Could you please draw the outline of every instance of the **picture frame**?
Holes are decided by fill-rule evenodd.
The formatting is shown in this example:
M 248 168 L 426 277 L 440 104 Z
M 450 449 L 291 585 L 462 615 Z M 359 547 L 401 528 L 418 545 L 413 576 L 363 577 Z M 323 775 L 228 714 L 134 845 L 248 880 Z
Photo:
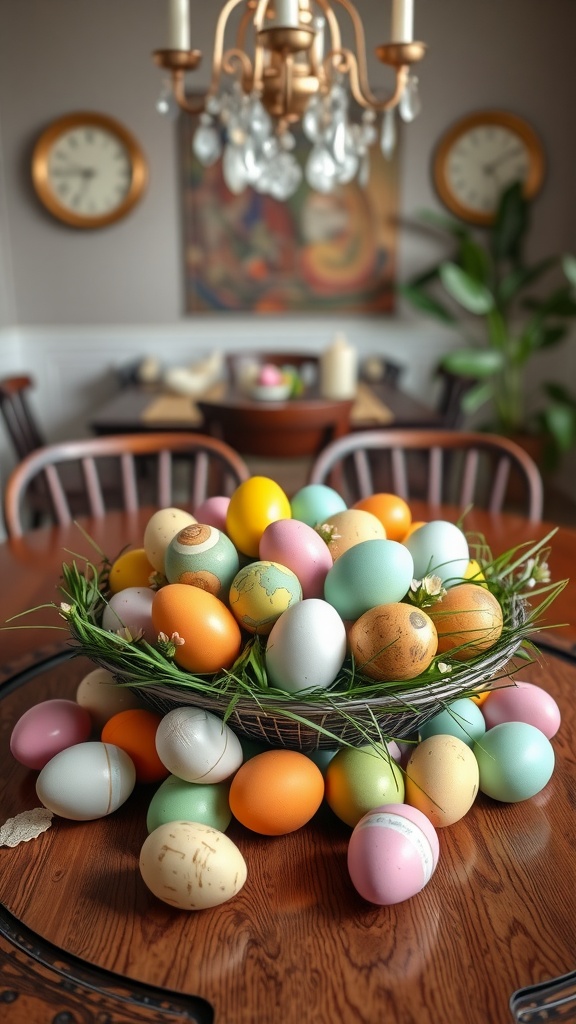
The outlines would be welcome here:
M 247 312 L 259 314 L 352 314 L 381 315 L 394 313 L 399 189 L 398 174 L 399 154 L 385 160 L 377 143 L 370 150 L 370 176 L 365 188 L 356 181 L 340 186 L 328 195 L 313 191 L 304 181 L 292 198 L 283 203 L 248 188 L 239 195 L 231 193 L 223 180 L 221 159 L 209 168 L 202 167 L 192 152 L 192 138 L 198 119 L 181 115 L 179 125 L 185 296 L 185 312 L 190 315 L 205 313 Z M 303 166 L 310 144 L 300 137 L 295 152 Z

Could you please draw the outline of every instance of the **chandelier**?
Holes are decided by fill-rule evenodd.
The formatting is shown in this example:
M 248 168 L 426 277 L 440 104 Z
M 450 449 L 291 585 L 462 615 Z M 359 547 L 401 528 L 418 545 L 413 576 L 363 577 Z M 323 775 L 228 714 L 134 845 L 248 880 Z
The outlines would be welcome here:
M 370 177 L 369 151 L 379 138 L 383 155 L 390 159 L 396 144 L 396 109 L 404 122 L 411 122 L 419 111 L 418 81 L 411 68 L 424 56 L 425 44 L 413 40 L 413 0 L 392 0 L 390 41 L 375 48 L 378 59 L 393 70 L 393 80 L 388 97 L 380 98 L 372 92 L 368 79 L 364 24 L 351 0 L 226 0 L 216 26 L 210 85 L 202 99 L 190 94 L 187 75 L 199 66 L 203 53 L 190 47 L 190 0 L 169 0 L 169 48 L 154 51 L 154 63 L 169 74 L 156 108 L 166 115 L 181 110 L 199 117 L 192 144 L 195 157 L 207 168 L 222 158 L 223 177 L 230 191 L 239 195 L 247 186 L 282 201 L 291 198 L 304 178 L 312 189 L 325 193 L 356 178 L 363 187 Z M 349 18 L 355 50 L 343 45 L 340 24 L 335 12 L 339 6 Z M 310 145 L 303 170 L 295 154 L 297 125 Z M 235 45 L 226 48 L 232 12 L 237 8 Z

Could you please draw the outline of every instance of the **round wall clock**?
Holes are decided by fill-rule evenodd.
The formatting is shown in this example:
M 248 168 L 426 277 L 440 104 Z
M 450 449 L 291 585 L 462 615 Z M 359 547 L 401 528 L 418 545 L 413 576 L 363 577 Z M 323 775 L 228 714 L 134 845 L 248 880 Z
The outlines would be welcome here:
M 66 115 L 53 122 L 39 137 L 32 154 L 32 176 L 35 189 L 42 203 L 56 218 L 77 228 L 99 228 L 123 218 L 134 206 L 142 196 L 147 182 L 147 161 L 137 141 L 125 127 L 111 117 L 99 113 L 80 112 Z
M 532 198 L 540 188 L 544 177 L 545 159 L 542 143 L 533 129 L 524 119 L 503 111 L 484 111 L 462 118 L 449 129 L 440 141 L 433 157 L 433 173 L 435 186 L 443 203 L 460 218 L 483 226 L 492 223 L 502 191 L 516 180 L 523 180 L 525 197 Z

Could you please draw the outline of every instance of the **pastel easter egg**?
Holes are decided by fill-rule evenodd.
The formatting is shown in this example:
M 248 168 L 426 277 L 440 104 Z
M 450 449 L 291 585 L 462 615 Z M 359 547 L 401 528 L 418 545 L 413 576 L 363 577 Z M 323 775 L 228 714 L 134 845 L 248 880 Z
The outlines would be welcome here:
M 76 702 L 89 712 L 95 728 L 100 731 L 106 722 L 118 712 L 132 708 L 138 708 L 143 706 L 142 701 L 136 691 L 129 687 L 118 685 L 109 670 L 99 667 L 85 675 L 78 685 L 76 693 Z
M 212 526 L 225 533 L 226 525 L 226 517 L 230 501 L 230 496 L 217 495 L 209 497 L 203 502 L 199 504 L 195 510 L 195 518 L 197 522 Z
M 10 739 L 10 750 L 14 758 L 20 763 L 33 770 L 40 770 L 60 751 L 88 739 L 92 728 L 92 720 L 88 711 L 73 700 L 57 698 L 41 702 L 30 708 L 21 716 L 13 727 Z
M 343 498 L 335 489 L 323 484 L 309 484 L 298 490 L 291 500 L 291 509 L 293 518 L 303 522 L 312 527 L 322 523 L 332 514 L 345 510 L 347 506 Z
M 320 599 L 310 598 L 294 604 L 281 615 L 273 626 L 268 638 L 265 654 L 265 663 L 270 685 L 289 692 L 296 692 L 312 688 L 323 688 L 329 686 L 337 677 L 342 667 L 346 654 L 346 630 L 341 617 L 331 605 Z
M 518 802 L 529 799 L 541 791 L 551 778 L 555 763 L 554 751 L 548 738 L 536 726 L 523 722 L 504 722 L 488 729 L 482 738 L 474 744 L 473 750 L 479 767 L 479 784 L 482 792 L 493 799 L 503 802 Z
M 432 735 L 418 744 L 411 755 L 406 766 L 405 793 L 407 803 L 415 807 L 427 816 L 435 827 L 445 827 L 459 821 L 469 810 L 477 797 L 479 786 L 479 773 L 477 760 L 471 748 L 458 737 L 447 735 Z
M 325 577 L 324 599 L 334 606 L 344 620 L 355 620 L 369 609 L 376 606 L 401 601 L 409 589 L 414 573 L 412 556 L 404 544 L 386 539 L 370 539 L 355 545 L 340 555 Z
M 328 570 L 332 567 L 333 561 L 327 545 L 317 531 L 304 522 L 294 519 L 284 519 L 270 524 L 265 530 L 260 540 L 259 553 L 261 559 L 279 562 L 294 572 L 301 584 L 303 598 L 322 598 L 324 594 L 324 581 Z
M 442 520 L 431 520 L 412 532 L 403 542 L 412 555 L 414 563 L 414 575 L 417 580 L 429 575 L 438 575 L 446 587 L 461 582 L 467 572 L 470 560 L 468 542 L 463 532 L 453 523 Z
M 136 780 L 136 771 L 131 758 L 117 746 L 97 741 L 89 741 L 72 746 L 60 751 L 44 766 L 37 779 L 36 788 L 37 795 L 43 805 L 54 813 L 66 819 L 85 821 L 101 818 L 114 812 L 125 802 L 133 791 Z
M 239 568 L 239 559 L 237 551 L 227 535 L 214 527 L 199 523 L 195 523 L 185 527 L 171 540 L 166 549 L 164 564 L 166 577 L 170 583 L 177 583 L 191 585 L 206 591 L 221 599 L 226 601 L 231 583 Z
M 347 863 L 351 880 L 358 893 L 370 903 L 387 906 L 402 902 L 413 897 L 428 884 L 436 868 L 439 857 L 439 841 L 435 830 L 426 816 L 415 808 L 401 803 L 390 803 L 370 811 L 361 818 L 354 828 L 348 844 Z
M 157 572 L 164 574 L 164 558 L 166 549 L 172 538 L 187 525 L 193 524 L 196 520 L 194 516 L 185 510 L 173 506 L 157 510 L 147 522 L 144 533 L 143 544 L 148 559 Z
M 489 692 L 482 704 L 482 712 L 487 728 L 509 721 L 525 722 L 537 727 L 549 740 L 555 735 L 561 725 L 561 716 L 558 704 L 547 691 L 533 683 L 516 680 L 513 685 L 503 686 Z
M 223 832 L 228 828 L 232 816 L 228 800 L 229 782 L 199 784 L 185 781 L 174 775 L 170 775 L 159 786 L 151 800 L 148 809 L 146 823 L 149 832 L 170 821 L 184 820 L 204 823 Z
M 141 634 L 147 642 L 153 644 L 156 638 L 156 633 L 152 624 L 152 605 L 155 592 L 149 587 L 128 587 L 113 595 L 104 609 L 102 619 L 102 628 L 111 632 L 126 635 L 126 629 L 134 639 Z
M 268 635 L 277 619 L 290 607 L 302 599 L 302 587 L 298 578 L 292 570 L 277 562 L 261 560 L 250 563 L 239 571 L 232 581 L 229 592 L 229 601 L 230 609 L 241 627 L 251 633 L 261 635 Z
M 158 755 L 169 772 L 188 782 L 195 783 L 206 783 L 219 782 L 230 777 L 239 767 L 243 759 L 242 747 L 235 733 L 217 716 L 200 708 L 186 706 L 175 708 L 166 714 L 158 725 L 155 742 Z
M 439 734 L 456 736 L 469 746 L 473 746 L 475 740 L 480 740 L 486 730 L 486 724 L 482 712 L 475 702 L 469 698 L 460 698 L 450 702 L 447 707 L 419 727 L 420 739 L 425 739 L 430 736 Z
M 244 885 L 247 875 L 246 863 L 238 847 L 221 831 L 203 823 L 181 820 L 160 825 L 150 833 L 144 842 L 140 852 L 139 865 L 142 878 L 148 889 L 160 900 L 178 909 L 192 911 L 216 907 L 232 898 Z

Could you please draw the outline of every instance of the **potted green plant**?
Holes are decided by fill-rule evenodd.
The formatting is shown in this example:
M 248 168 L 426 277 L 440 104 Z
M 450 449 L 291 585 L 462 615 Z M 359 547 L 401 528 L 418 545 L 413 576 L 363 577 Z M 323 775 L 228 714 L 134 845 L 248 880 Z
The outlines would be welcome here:
M 537 396 L 528 395 L 526 373 L 529 363 L 566 339 L 571 321 L 576 315 L 576 259 L 573 255 L 553 256 L 528 265 L 523 254 L 530 221 L 530 202 L 523 197 L 521 182 L 516 182 L 503 191 L 493 223 L 485 231 L 484 237 L 461 223 L 431 212 L 423 214 L 423 223 L 447 233 L 454 246 L 453 254 L 398 288 L 403 296 L 415 309 L 457 329 L 464 344 L 442 357 L 441 366 L 455 374 L 470 378 L 473 384 L 463 398 L 463 408 L 471 415 L 488 403 L 491 417 L 483 426 L 495 432 L 517 438 L 526 435 L 543 439 L 543 466 L 555 468 L 562 455 L 576 444 L 576 394 L 562 383 L 540 379 Z M 546 288 L 546 279 L 553 281 Z

